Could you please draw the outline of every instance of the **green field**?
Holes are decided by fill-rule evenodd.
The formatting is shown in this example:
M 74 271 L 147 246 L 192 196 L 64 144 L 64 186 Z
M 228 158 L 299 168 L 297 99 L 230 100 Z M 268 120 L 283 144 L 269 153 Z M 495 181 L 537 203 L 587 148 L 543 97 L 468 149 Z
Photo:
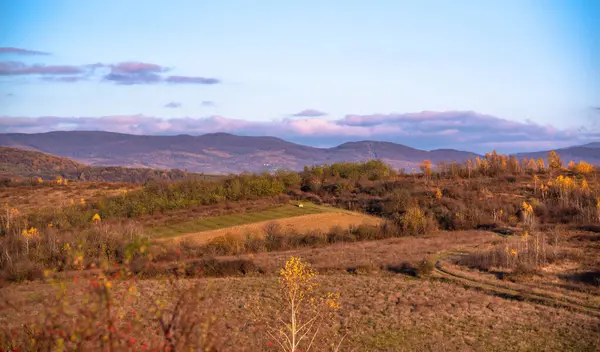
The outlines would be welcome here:
M 316 205 L 311 203 L 303 203 L 303 208 L 293 205 L 286 205 L 274 207 L 263 211 L 243 213 L 236 213 L 212 217 L 200 218 L 196 220 L 183 222 L 176 224 L 166 226 L 154 227 L 148 230 L 151 237 L 160 238 L 172 237 L 187 234 L 219 229 L 265 221 L 326 212 L 334 210 L 341 211 L 339 209 Z

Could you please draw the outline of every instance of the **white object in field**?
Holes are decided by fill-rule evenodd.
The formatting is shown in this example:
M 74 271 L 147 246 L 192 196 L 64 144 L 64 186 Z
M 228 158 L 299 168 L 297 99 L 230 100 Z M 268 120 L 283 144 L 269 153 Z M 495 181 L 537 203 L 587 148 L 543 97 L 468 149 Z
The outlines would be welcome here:
M 303 208 L 303 204 L 298 204 L 299 209 L 300 208 Z

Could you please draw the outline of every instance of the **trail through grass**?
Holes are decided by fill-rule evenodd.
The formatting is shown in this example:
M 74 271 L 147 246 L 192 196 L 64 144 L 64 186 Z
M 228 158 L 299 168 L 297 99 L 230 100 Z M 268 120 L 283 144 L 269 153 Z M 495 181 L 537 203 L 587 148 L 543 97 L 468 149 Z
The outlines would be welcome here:
M 311 203 L 303 203 L 303 207 L 289 204 L 275 207 L 261 211 L 244 213 L 237 213 L 211 217 L 207 217 L 165 226 L 156 227 L 148 229 L 150 236 L 156 238 L 162 238 L 173 237 L 186 234 L 221 229 L 236 226 L 271 220 L 328 212 L 334 211 L 345 212 L 344 210 L 340 209 L 316 205 Z

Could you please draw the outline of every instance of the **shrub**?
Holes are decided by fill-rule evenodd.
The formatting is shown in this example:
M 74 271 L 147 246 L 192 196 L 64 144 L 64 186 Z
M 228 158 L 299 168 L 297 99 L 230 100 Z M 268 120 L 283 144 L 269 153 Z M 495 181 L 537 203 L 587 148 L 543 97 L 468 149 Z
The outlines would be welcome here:
M 413 206 L 406 211 L 401 217 L 400 221 L 402 227 L 405 232 L 412 235 L 416 235 L 425 234 L 427 230 L 426 218 L 422 210 L 418 206 Z
M 425 258 L 419 262 L 416 266 L 415 271 L 417 277 L 429 277 L 432 273 L 435 267 L 435 264 L 431 258 Z

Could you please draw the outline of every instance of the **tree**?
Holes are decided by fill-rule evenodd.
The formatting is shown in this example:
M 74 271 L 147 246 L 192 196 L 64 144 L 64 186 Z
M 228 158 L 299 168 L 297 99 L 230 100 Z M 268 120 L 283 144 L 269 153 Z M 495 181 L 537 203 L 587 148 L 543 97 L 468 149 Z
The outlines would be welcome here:
M 511 173 L 516 174 L 521 173 L 521 169 L 525 169 L 526 165 L 521 166 L 516 156 L 510 156 L 508 162 L 508 168 Z
M 528 160 L 527 169 L 531 171 L 535 171 L 537 167 L 537 165 L 534 159 L 532 158 Z
M 574 168 L 573 171 L 580 174 L 586 174 L 590 173 L 594 171 L 594 166 L 581 160 Z
M 420 168 L 421 170 L 424 174 L 426 178 L 426 179 L 430 179 L 432 172 L 431 165 L 431 161 L 429 160 L 425 160 L 421 163 Z
M 330 292 L 323 296 L 319 296 L 315 289 L 319 285 L 316 281 L 316 273 L 309 264 L 305 263 L 298 257 L 290 257 L 286 262 L 284 268 L 280 270 L 279 277 L 280 295 L 279 304 L 282 308 L 277 317 L 280 325 L 274 326 L 268 326 L 268 334 L 279 346 L 281 351 L 292 352 L 299 352 L 302 345 L 302 351 L 309 351 L 318 333 L 322 324 L 333 319 L 332 313 L 340 309 L 339 298 L 339 293 Z
M 468 159 L 466 163 L 467 170 L 468 174 L 468 178 L 472 177 L 471 176 L 472 163 L 471 159 Z
M 550 170 L 553 171 L 559 171 L 563 166 L 562 162 L 559 155 L 553 150 L 548 153 L 548 165 Z
M 544 172 L 546 168 L 545 165 L 544 159 L 543 158 L 539 158 L 536 160 L 537 170 L 540 172 Z
M 508 161 L 506 155 L 500 155 L 499 158 L 499 167 L 501 171 L 506 171 L 508 168 Z

